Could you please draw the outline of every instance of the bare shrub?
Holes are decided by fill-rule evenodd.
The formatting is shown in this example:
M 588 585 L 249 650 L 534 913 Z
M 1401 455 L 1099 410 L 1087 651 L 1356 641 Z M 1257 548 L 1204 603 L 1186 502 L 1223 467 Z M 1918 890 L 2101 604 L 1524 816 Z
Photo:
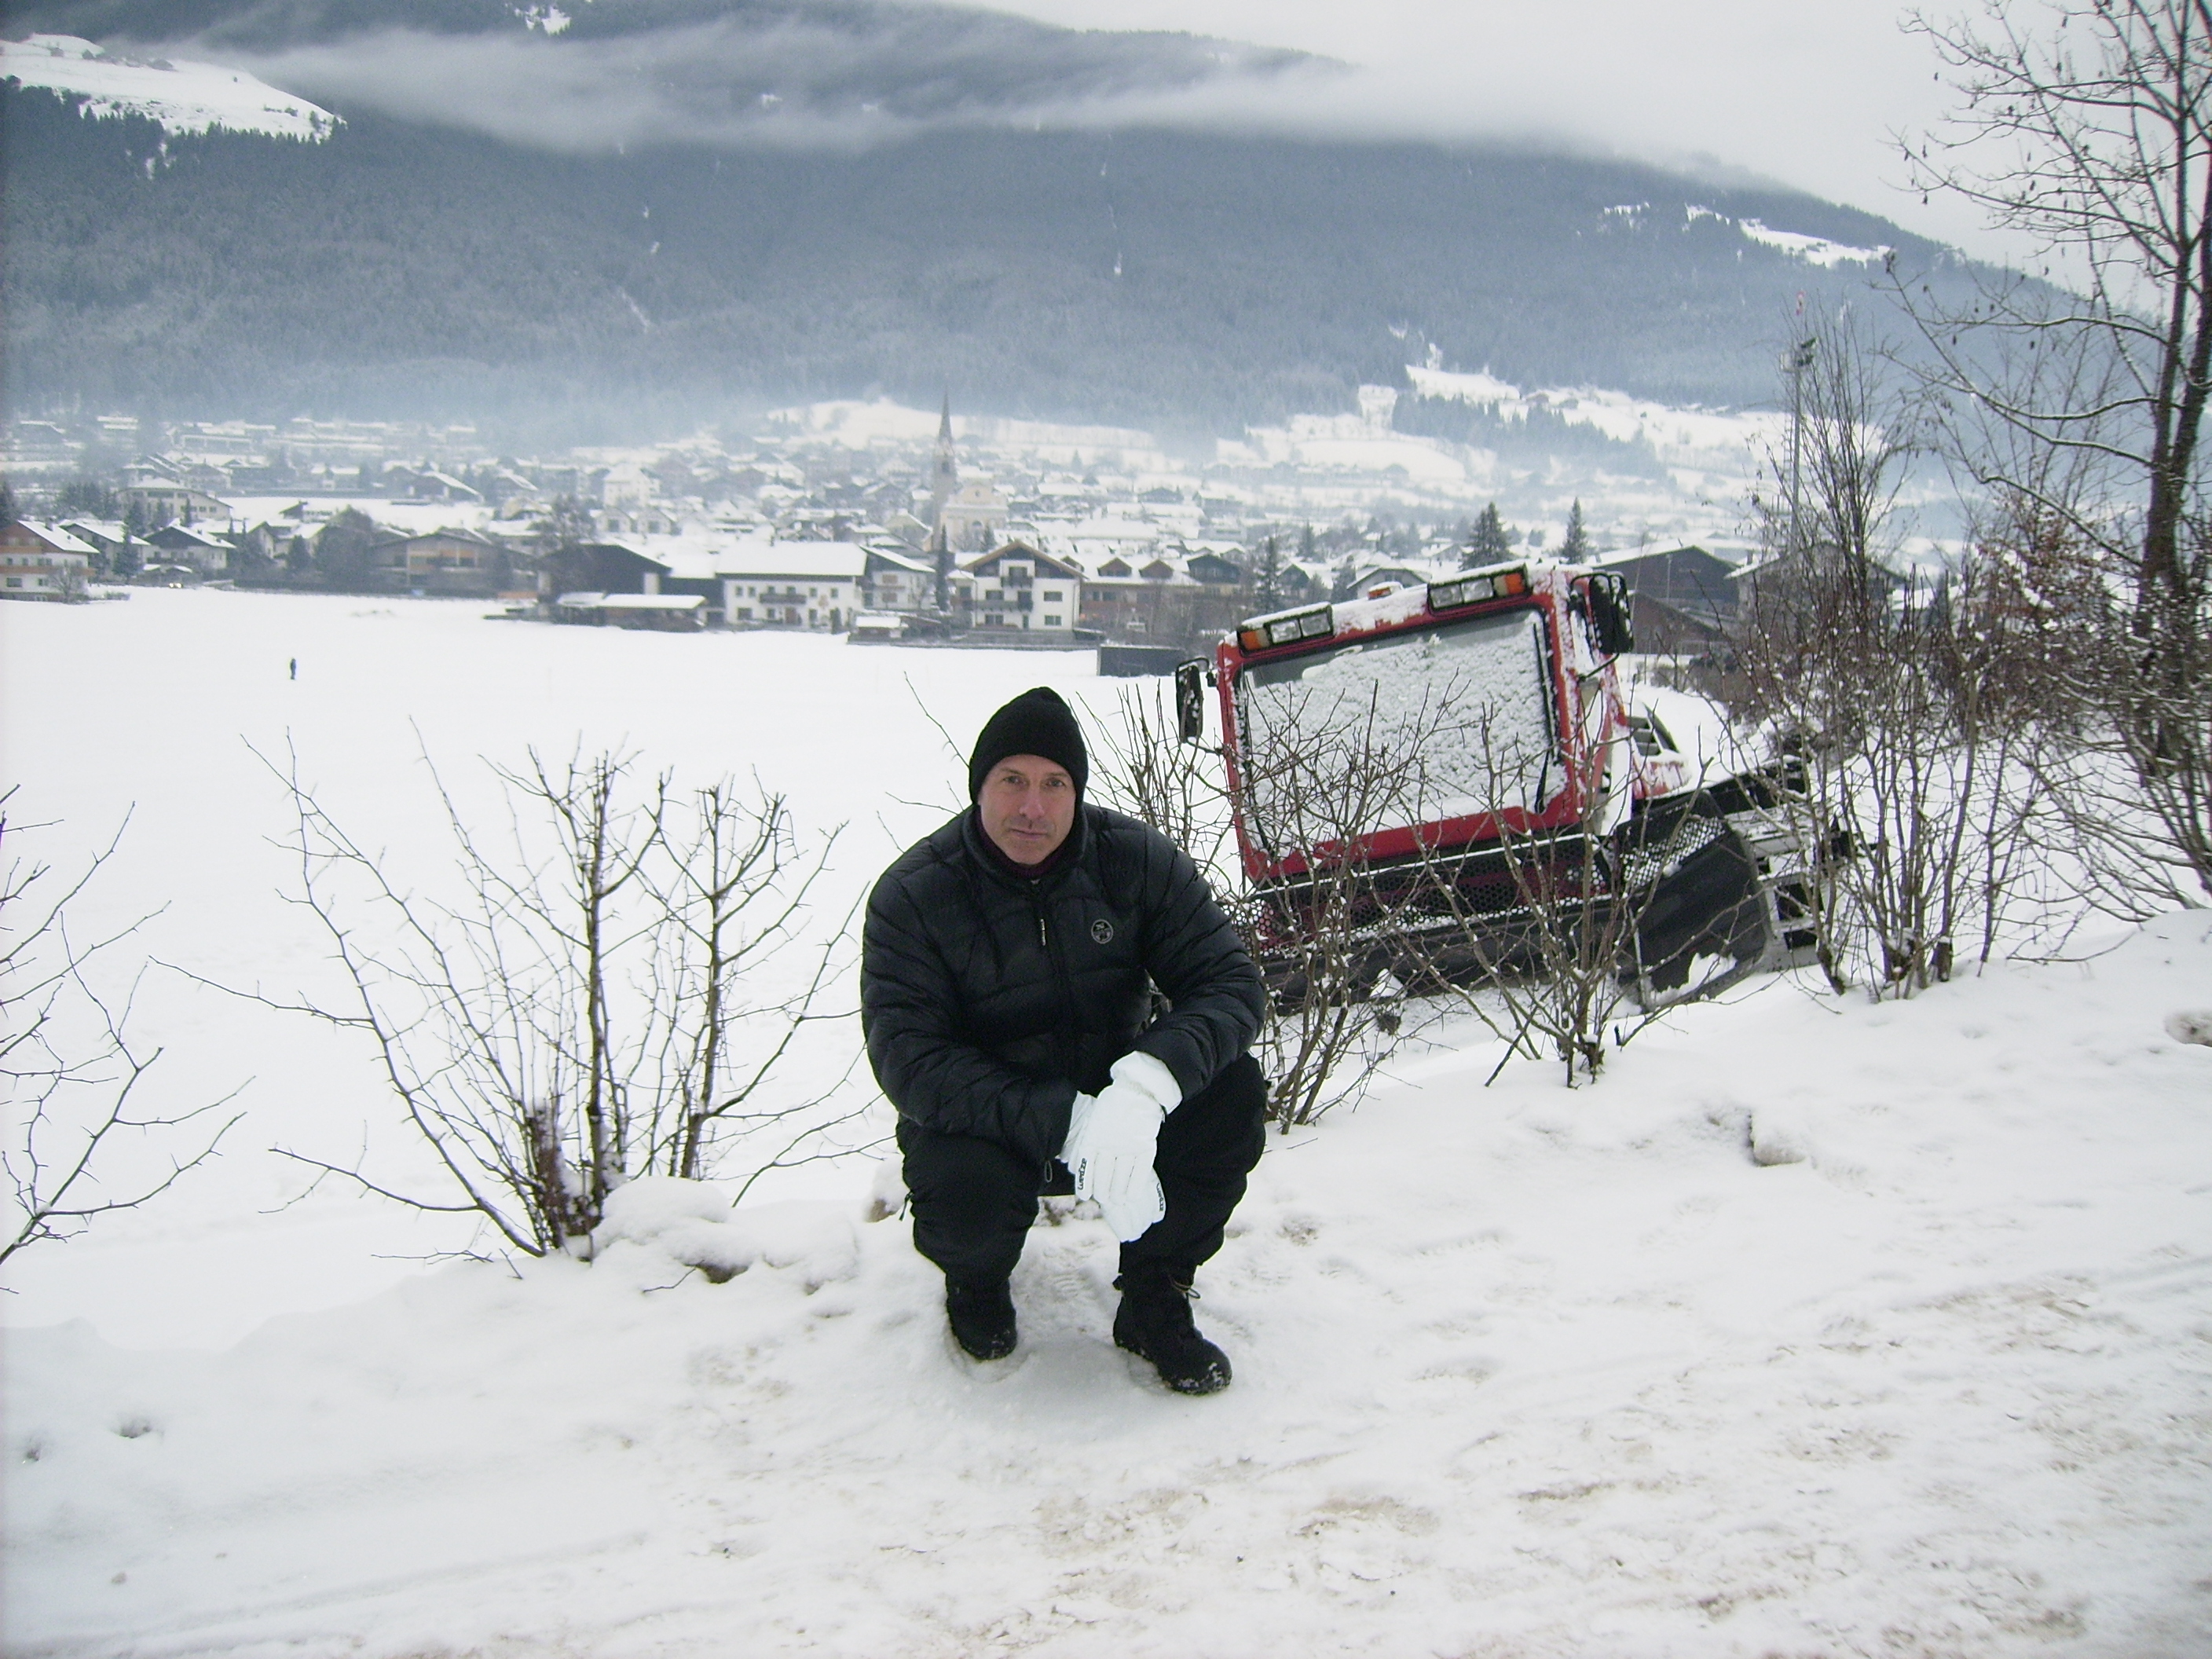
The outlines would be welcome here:
M 1254 1053 L 1270 1079 L 1269 1115 L 1282 1128 L 1310 1124 L 1336 1107 L 1357 1103 L 1407 1031 L 1408 1006 L 1396 999 L 1389 964 L 1404 954 L 1392 947 L 1394 907 L 1380 901 L 1358 847 L 1359 836 L 1382 825 L 1397 790 L 1393 768 L 1401 758 L 1372 714 L 1352 735 L 1286 726 L 1244 761 L 1247 788 L 1255 776 L 1287 804 L 1292 836 L 1310 854 L 1305 878 L 1265 891 L 1248 891 L 1237 857 L 1231 802 L 1219 748 L 1182 742 L 1168 691 L 1156 684 L 1124 689 L 1115 722 L 1095 746 L 1094 786 L 1104 801 L 1151 825 L 1190 852 L 1267 974 L 1270 995 Z
M 823 1117 L 838 1084 L 809 1093 L 785 1089 L 776 1074 L 805 1027 L 852 1014 L 822 1006 L 843 963 L 847 929 L 816 929 L 807 902 L 836 838 L 803 853 L 782 796 L 742 793 L 728 780 L 678 793 L 667 775 L 639 778 L 631 756 L 607 751 L 554 764 L 533 751 L 522 769 L 491 768 L 502 788 L 507 820 L 495 842 L 473 830 L 441 781 L 438 787 L 457 854 L 458 890 L 448 899 L 412 894 L 326 812 L 292 763 L 276 771 L 291 798 L 298 902 L 321 927 L 351 993 L 345 1005 L 276 1003 L 368 1037 L 404 1112 L 459 1191 L 452 1202 L 397 1192 L 353 1166 L 278 1147 L 283 1154 L 421 1210 L 475 1215 L 511 1248 L 530 1254 L 586 1250 L 610 1193 L 635 1176 L 708 1176 L 738 1142 L 767 1138 L 746 1178 L 827 1152 L 827 1134 L 854 1113 Z
M 1962 946 L 1985 962 L 2006 925 L 2015 896 L 2037 881 L 2049 802 L 2036 762 L 2054 731 L 2038 710 L 2050 676 L 2035 661 L 2042 641 L 2023 605 L 2027 567 L 2006 551 L 2023 526 L 2008 514 L 2021 502 L 2000 501 L 1970 551 L 1932 578 L 1893 563 L 1893 520 L 1899 479 L 1909 453 L 1910 410 L 1887 380 L 1881 358 L 1853 327 L 1827 321 L 1814 327 L 1802 406 L 1803 495 L 1793 503 L 1764 503 L 1768 556 L 1751 578 L 1724 694 L 1734 713 L 1790 744 L 1803 766 L 1804 789 L 1786 802 L 1805 844 L 1820 851 L 1811 886 L 1820 915 L 1820 961 L 1834 989 L 1862 982 L 1875 997 L 1908 996 L 1951 975 Z
M 1562 824 L 1524 827 L 1501 813 L 1498 842 L 1468 853 L 1437 854 L 1425 860 L 1417 902 L 1423 909 L 1450 917 L 1448 930 L 1406 930 L 1429 964 L 1414 982 L 1450 992 L 1508 1045 L 1498 1069 L 1516 1053 L 1560 1061 L 1567 1087 L 1597 1078 L 1606 1063 L 1607 1036 L 1625 1045 L 1656 1009 L 1704 987 L 1705 972 L 1689 959 L 1645 962 L 1655 902 L 1689 857 L 1720 840 L 1725 830 L 1716 816 L 1695 814 L 1691 797 L 1631 816 L 1626 799 L 1625 760 L 1616 744 L 1591 750 L 1580 776 L 1569 779 L 1581 810 Z M 1478 714 L 1464 738 L 1486 757 L 1491 799 L 1503 804 L 1528 797 L 1527 770 Z M 1746 868 L 1738 884 L 1747 926 L 1755 923 L 1756 875 Z
M 0 1264 L 33 1243 L 60 1242 L 82 1234 L 101 1215 L 142 1207 L 212 1158 L 241 1113 L 213 1121 L 237 1093 L 180 1110 L 147 1105 L 143 1099 L 147 1078 L 163 1052 L 133 1040 L 128 1030 L 139 974 L 118 994 L 94 985 L 95 960 L 132 937 L 146 918 L 90 939 L 71 931 L 69 910 L 94 884 L 119 844 L 121 830 L 72 878 L 61 877 L 49 863 L 18 853 L 22 837 L 34 828 L 7 818 L 12 789 L 0 795 L 0 843 L 9 860 L 0 876 L 0 1085 L 6 1096 L 9 1130 L 0 1157 L 15 1225 L 0 1240 Z

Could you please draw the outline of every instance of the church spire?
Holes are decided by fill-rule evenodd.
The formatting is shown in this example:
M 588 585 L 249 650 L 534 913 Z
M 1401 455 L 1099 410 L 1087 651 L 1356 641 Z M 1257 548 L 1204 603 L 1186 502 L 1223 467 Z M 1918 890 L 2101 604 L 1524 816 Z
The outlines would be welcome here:
M 957 472 L 948 391 L 945 397 L 936 447 L 931 485 L 927 521 L 933 533 L 942 533 L 945 507 L 957 485 Z
M 957 463 L 948 392 L 945 397 L 936 443 L 932 492 L 940 499 L 949 496 L 957 482 Z

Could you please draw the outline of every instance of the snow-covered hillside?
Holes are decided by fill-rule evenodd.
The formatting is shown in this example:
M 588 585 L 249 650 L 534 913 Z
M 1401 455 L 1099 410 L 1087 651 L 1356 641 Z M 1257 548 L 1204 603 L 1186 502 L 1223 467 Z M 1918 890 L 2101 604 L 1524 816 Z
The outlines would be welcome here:
M 340 124 L 337 117 L 307 100 L 283 92 L 243 71 L 207 63 L 161 59 L 146 61 L 111 55 L 91 41 L 64 34 L 34 33 L 21 41 L 0 40 L 0 77 L 88 100 L 90 111 L 100 116 L 137 115 L 156 121 L 170 132 L 190 133 L 220 128 L 320 142 Z
M 2179 1015 L 2212 1016 L 2212 916 L 2173 916 L 2064 963 L 2014 965 L 1877 1008 L 1780 981 L 1671 1015 L 1571 1095 L 1547 1066 L 1510 1065 L 1471 1027 L 1405 1056 L 1358 1111 L 1272 1142 L 1197 1311 L 1237 1364 L 1235 1386 L 1204 1401 L 1173 1397 L 1110 1345 L 1112 1241 L 1079 1215 L 1038 1228 L 1016 1282 L 1024 1344 L 998 1367 L 959 1359 L 901 1222 L 866 1220 L 878 1170 L 865 1156 L 720 1212 L 708 1193 L 641 1192 L 599 1261 L 418 1268 L 387 1258 L 456 1243 L 454 1233 L 327 1190 L 285 1210 L 302 1183 L 263 1146 L 303 1140 L 418 1174 L 366 1058 L 341 1039 L 156 972 L 139 1003 L 172 1090 L 249 1085 L 246 1132 L 158 1207 L 11 1263 L 5 1364 L 5 1650 L 29 1654 L 975 1655 L 2001 1656 L 2157 1659 L 2212 1651 L 2212 1053 Z M 789 635 L 655 636 L 491 623 L 451 605 L 147 591 L 120 605 L 0 607 L 6 775 L 64 864 L 137 809 L 88 926 L 169 903 L 144 934 L 156 957 L 277 991 L 323 971 L 315 939 L 280 899 L 282 797 L 247 750 L 292 745 L 350 828 L 430 886 L 445 860 L 417 751 L 427 747 L 472 811 L 487 799 L 470 758 L 622 739 L 688 775 L 757 769 L 813 834 L 842 822 L 832 913 L 951 799 L 957 764 L 919 704 L 963 742 L 993 705 L 1040 679 L 1099 711 L 1115 696 L 1079 655 L 902 651 Z M 680 1266 L 706 1230 L 746 1269 L 717 1285 Z

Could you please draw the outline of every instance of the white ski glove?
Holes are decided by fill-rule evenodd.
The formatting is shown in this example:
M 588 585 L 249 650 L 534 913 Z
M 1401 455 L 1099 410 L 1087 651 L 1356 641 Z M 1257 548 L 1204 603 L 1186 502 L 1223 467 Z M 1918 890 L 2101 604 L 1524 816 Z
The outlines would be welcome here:
M 1138 1237 L 1165 1216 L 1164 1197 L 1153 1167 L 1159 1130 L 1165 1115 L 1182 1102 L 1181 1088 L 1164 1063 L 1148 1054 L 1134 1051 L 1114 1063 L 1109 1086 L 1095 1097 L 1077 1094 L 1061 1159 L 1073 1174 L 1077 1198 L 1095 1200 L 1116 1237 L 1127 1243 Z

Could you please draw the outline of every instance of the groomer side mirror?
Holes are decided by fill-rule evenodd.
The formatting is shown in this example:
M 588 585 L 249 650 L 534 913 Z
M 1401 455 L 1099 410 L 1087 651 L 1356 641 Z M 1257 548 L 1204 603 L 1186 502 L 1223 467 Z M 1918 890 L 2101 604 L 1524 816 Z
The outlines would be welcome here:
M 1592 630 L 1598 648 L 1610 657 L 1634 651 L 1635 641 L 1632 619 L 1632 603 L 1626 582 L 1619 572 L 1607 571 L 1594 574 L 1589 580 L 1588 595 Z
M 1202 743 L 1205 733 L 1205 698 L 1207 664 L 1204 659 L 1194 659 L 1180 663 L 1175 670 L 1176 699 L 1179 738 L 1185 744 Z

